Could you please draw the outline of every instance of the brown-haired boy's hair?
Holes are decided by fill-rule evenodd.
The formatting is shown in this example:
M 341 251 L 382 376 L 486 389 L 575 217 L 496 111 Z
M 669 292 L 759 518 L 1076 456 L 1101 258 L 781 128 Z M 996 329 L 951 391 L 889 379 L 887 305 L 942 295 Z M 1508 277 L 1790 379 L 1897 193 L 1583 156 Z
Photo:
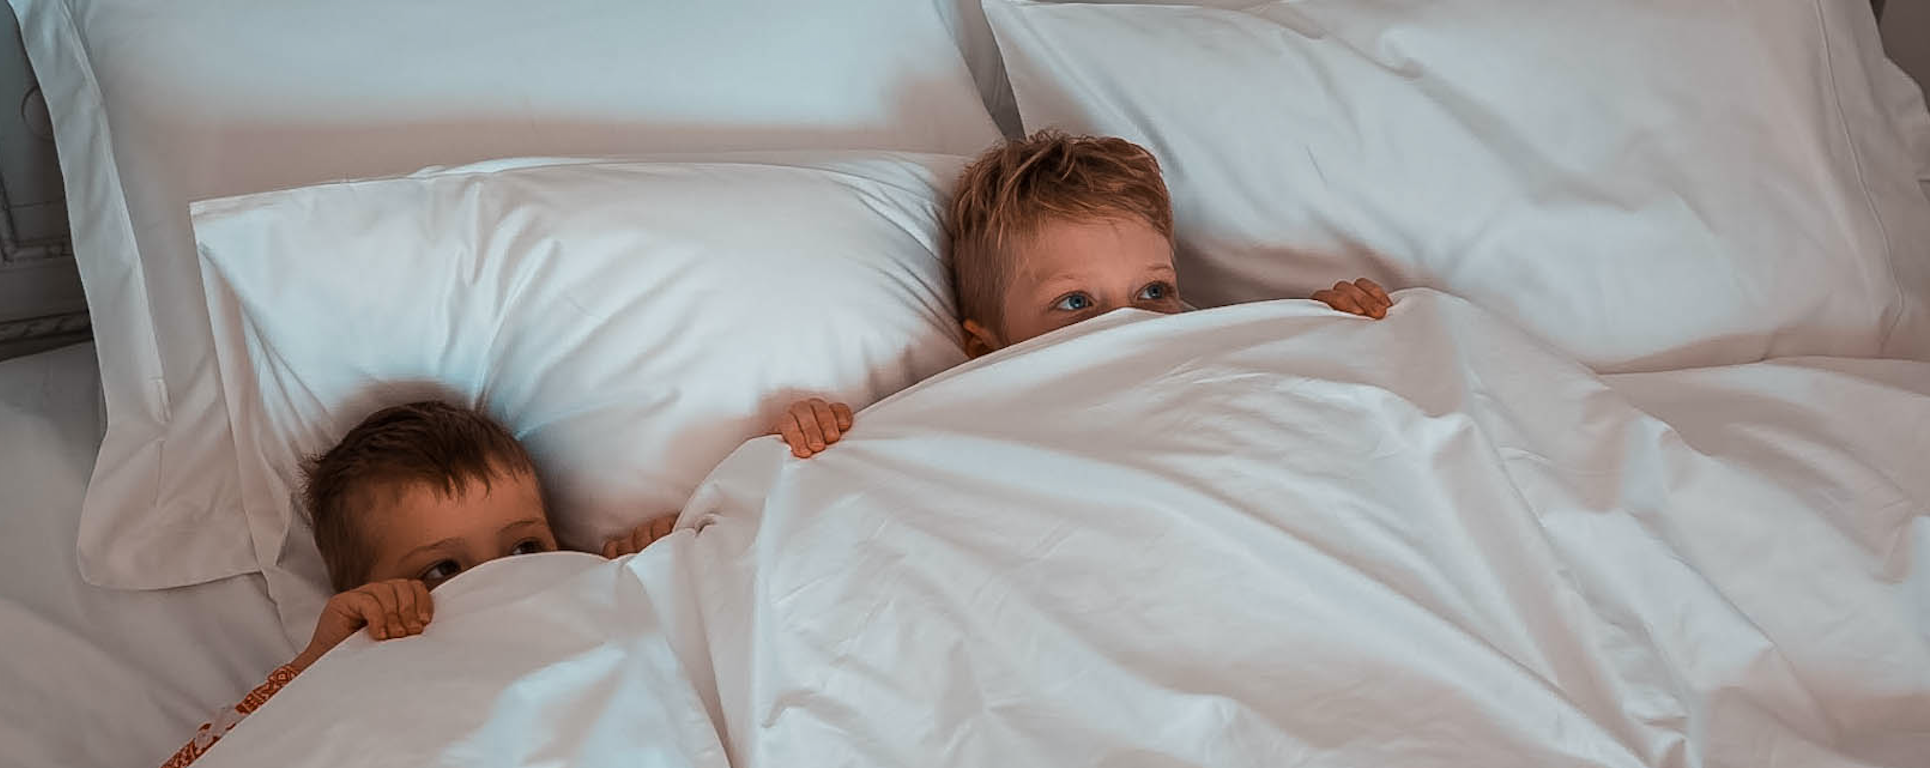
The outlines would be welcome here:
M 364 584 L 372 567 L 373 543 L 363 538 L 359 508 L 366 507 L 371 494 L 380 487 L 422 483 L 447 498 L 459 494 L 474 480 L 487 486 L 494 477 L 524 473 L 535 476 L 534 464 L 521 444 L 505 428 L 478 411 L 435 401 L 423 401 L 381 409 L 350 430 L 334 447 L 306 463 L 303 501 L 333 587 L 338 593 Z
M 1170 199 L 1156 158 L 1146 148 L 1117 137 L 1072 136 L 1053 130 L 1043 130 L 1029 136 L 1004 142 L 979 156 L 963 172 L 946 215 L 952 274 L 961 320 L 971 320 L 1003 332 L 1003 293 L 1012 270 L 1016 247 L 1037 233 L 1042 223 L 1053 220 L 1085 221 L 1132 216 L 1141 219 L 1171 241 L 1173 222 Z

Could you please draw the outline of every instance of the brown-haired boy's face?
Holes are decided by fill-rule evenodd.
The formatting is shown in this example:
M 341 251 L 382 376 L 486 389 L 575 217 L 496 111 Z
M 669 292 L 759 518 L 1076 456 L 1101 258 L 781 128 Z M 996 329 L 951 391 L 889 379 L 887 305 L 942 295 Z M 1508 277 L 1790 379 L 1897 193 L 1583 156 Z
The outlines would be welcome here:
M 1135 217 L 1088 221 L 1056 220 L 1045 222 L 1030 240 L 1019 248 L 1005 288 L 1002 327 L 996 332 L 970 320 L 965 321 L 968 351 L 974 357 L 1126 306 L 1169 314 L 1182 311 L 1171 243 L 1150 224 Z
M 468 480 L 457 494 L 446 496 L 428 484 L 413 482 L 376 489 L 368 496 L 372 504 L 359 512 L 364 540 L 372 544 L 373 556 L 368 582 L 392 579 L 421 579 L 431 589 L 461 572 L 499 557 L 557 550 L 556 540 L 548 524 L 537 479 L 527 472 L 497 473 L 486 486 L 479 480 Z

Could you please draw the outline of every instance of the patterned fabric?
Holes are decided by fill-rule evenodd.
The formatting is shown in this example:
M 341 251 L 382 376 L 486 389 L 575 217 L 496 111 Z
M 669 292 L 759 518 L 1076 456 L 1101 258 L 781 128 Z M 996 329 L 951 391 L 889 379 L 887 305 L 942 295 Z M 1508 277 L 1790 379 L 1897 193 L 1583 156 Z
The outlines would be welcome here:
M 243 700 L 232 707 L 221 710 L 207 723 L 202 724 L 191 741 L 185 745 L 163 764 L 161 768 L 182 768 L 189 765 L 204 754 L 230 730 L 248 715 L 255 711 L 299 674 L 299 670 L 289 665 L 284 665 L 271 672 L 266 681 L 249 692 Z

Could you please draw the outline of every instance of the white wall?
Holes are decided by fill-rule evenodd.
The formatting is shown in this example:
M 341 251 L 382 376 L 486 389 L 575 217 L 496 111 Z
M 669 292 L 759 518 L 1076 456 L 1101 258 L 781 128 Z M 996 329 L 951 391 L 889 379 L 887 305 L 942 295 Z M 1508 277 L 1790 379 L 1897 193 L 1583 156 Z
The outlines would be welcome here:
M 1882 23 L 1882 31 L 1887 54 L 1914 77 L 1920 85 L 1930 84 L 1930 0 L 1887 0 Z

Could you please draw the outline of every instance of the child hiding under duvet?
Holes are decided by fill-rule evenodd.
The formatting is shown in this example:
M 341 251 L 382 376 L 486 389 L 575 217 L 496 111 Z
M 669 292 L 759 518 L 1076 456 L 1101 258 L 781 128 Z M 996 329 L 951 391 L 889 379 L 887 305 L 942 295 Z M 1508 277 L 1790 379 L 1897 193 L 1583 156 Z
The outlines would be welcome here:
M 1076 137 L 1049 130 L 1001 143 L 978 157 L 963 171 L 945 216 L 952 278 L 968 355 L 976 357 L 1127 306 L 1167 314 L 1183 311 L 1173 259 L 1171 202 L 1156 158 L 1144 147 L 1116 137 Z M 795 404 L 773 428 L 800 458 L 808 458 L 840 439 L 851 420 L 849 407 L 812 398 Z M 1364 278 L 1313 293 L 1311 297 L 1345 313 L 1380 319 L 1393 302 L 1382 287 Z
M 333 647 L 360 630 L 381 641 L 420 634 L 433 617 L 432 590 L 459 573 L 496 558 L 557 550 L 534 464 L 519 442 L 503 427 L 477 411 L 437 402 L 418 402 L 377 411 L 347 433 L 338 444 L 305 466 L 304 503 L 335 594 L 326 604 L 305 650 L 269 675 L 267 681 L 205 725 L 163 765 L 174 768 L 192 763 L 237 724 Z M 601 554 L 611 558 L 639 551 L 672 531 L 676 515 L 657 517 L 605 544 Z

